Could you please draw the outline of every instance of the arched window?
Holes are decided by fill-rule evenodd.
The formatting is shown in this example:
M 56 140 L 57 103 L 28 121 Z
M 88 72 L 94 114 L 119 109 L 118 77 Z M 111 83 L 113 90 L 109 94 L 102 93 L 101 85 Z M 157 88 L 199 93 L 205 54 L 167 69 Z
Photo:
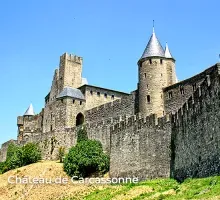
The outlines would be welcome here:
M 84 115 L 81 113 L 79 113 L 76 117 L 76 126 L 82 125 L 84 122 Z

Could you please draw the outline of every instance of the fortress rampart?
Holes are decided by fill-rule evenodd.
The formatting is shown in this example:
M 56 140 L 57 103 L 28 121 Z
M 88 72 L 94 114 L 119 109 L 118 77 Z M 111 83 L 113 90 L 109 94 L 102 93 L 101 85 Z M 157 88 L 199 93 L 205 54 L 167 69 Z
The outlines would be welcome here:
M 219 161 L 220 153 L 220 125 L 219 127 L 220 114 L 220 64 L 217 64 L 209 75 L 207 75 L 203 83 L 202 83 L 188 100 L 178 111 L 172 118 L 172 141 L 171 143 L 172 157 L 171 169 L 173 177 L 181 181 L 188 177 L 203 177 L 220 174 L 220 159 Z
M 145 118 L 140 118 L 140 115 L 134 115 L 127 119 L 118 123 L 111 127 L 110 133 L 111 135 L 111 149 L 110 160 L 111 158 L 110 175 L 112 177 L 139 177 L 139 179 L 153 178 L 160 177 L 169 177 L 170 173 L 170 151 L 171 133 L 170 116 L 168 115 L 164 117 L 158 119 L 156 115 L 151 115 Z

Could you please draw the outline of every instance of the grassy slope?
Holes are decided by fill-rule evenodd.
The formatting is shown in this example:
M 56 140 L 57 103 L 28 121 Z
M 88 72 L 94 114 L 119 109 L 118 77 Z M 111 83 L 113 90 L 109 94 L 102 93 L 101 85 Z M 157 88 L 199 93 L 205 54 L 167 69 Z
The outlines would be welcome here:
M 198 179 L 187 179 L 183 184 L 178 184 L 175 180 L 169 179 L 161 179 L 141 182 L 137 184 L 130 184 L 124 185 L 110 186 L 101 189 L 97 189 L 89 194 L 84 196 L 82 199 L 89 200 L 130 200 L 151 199 L 155 199 L 159 200 L 164 199 L 170 200 L 183 199 L 220 199 L 220 176 L 213 177 Z M 73 200 L 78 198 L 76 196 L 71 198 L 67 198 L 64 200 Z
M 7 182 L 7 177 L 13 175 L 23 177 L 25 176 L 51 178 L 62 176 L 60 177 L 66 177 L 66 175 L 63 171 L 62 164 L 54 161 L 46 161 L 34 164 L 10 171 L 0 176 L 0 199 L 8 200 L 9 199 L 17 199 L 44 200 L 48 199 L 73 200 L 77 199 L 94 200 L 123 200 L 156 199 L 169 199 L 173 200 L 180 199 L 220 199 L 220 177 L 212 177 L 201 179 L 189 179 L 179 185 L 175 180 L 169 179 L 161 179 L 141 182 L 137 184 L 117 185 L 94 185 L 74 184 L 69 181 L 69 183 L 64 185 L 54 185 L 56 184 L 48 185 L 38 185 L 24 184 L 12 185 Z

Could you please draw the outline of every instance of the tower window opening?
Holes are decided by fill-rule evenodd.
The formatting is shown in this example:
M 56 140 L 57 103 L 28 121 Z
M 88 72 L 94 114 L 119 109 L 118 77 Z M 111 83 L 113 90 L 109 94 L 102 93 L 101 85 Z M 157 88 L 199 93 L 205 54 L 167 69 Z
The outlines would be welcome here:
M 63 99 L 61 99 L 61 103 L 63 103 Z
M 148 83 L 147 85 L 147 89 L 149 87 Z
M 146 73 L 144 73 L 144 78 L 146 78 Z
M 196 84 L 197 83 L 193 84 L 193 91 L 197 90 L 196 89 Z
M 183 96 L 184 92 L 184 89 L 181 85 L 180 90 L 180 92 Z
M 91 89 L 90 94 L 93 95 L 93 91 Z
M 106 94 L 105 92 L 104 97 L 107 98 L 107 93 Z
M 173 94 L 171 90 L 168 94 L 169 99 L 172 98 Z
M 161 58 L 160 60 L 160 64 L 163 64 L 163 60 Z
M 149 59 L 150 64 L 152 64 L 152 59 Z
M 100 92 L 97 92 L 97 96 L 100 96 Z
M 147 95 L 147 102 L 150 103 L 151 102 L 150 95 Z
M 82 101 L 80 101 L 80 105 L 82 105 Z
M 114 95 L 113 96 L 112 94 L 111 99 L 114 99 Z
M 75 101 L 73 98 L 73 103 L 74 105 Z

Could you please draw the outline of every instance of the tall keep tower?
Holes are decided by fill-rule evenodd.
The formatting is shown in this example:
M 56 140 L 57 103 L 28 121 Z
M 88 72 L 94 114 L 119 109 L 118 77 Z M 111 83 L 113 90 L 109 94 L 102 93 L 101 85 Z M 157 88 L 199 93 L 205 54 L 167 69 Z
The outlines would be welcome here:
M 62 91 L 64 87 L 68 87 L 77 88 L 81 86 L 82 84 L 82 58 L 74 55 L 65 53 L 60 58 L 59 77 L 59 92 L 61 92 Z
M 175 61 L 172 57 L 167 45 L 166 54 L 160 43 L 156 36 L 154 29 L 152 35 L 146 47 L 142 56 L 138 62 L 139 76 L 139 105 L 139 111 L 142 115 L 146 116 L 154 113 L 160 116 L 164 115 L 164 107 L 163 92 L 162 88 L 166 87 L 169 85 L 174 84 L 176 80 L 175 69 Z

